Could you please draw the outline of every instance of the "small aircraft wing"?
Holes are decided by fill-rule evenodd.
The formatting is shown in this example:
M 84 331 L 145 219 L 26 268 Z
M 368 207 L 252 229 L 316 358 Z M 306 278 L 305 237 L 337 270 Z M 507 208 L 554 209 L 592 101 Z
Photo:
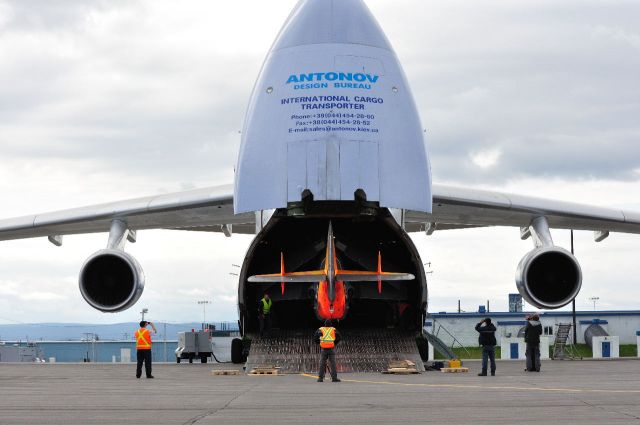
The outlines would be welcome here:
M 602 239 L 610 232 L 640 233 L 640 212 L 609 208 L 498 192 L 441 185 L 433 185 L 433 208 L 431 214 L 417 211 L 405 211 L 405 227 L 407 231 L 424 231 L 430 234 L 435 230 L 456 229 L 476 227 L 499 226 L 528 227 L 536 217 L 545 216 L 551 228 L 582 230 L 588 230 L 599 232 L 596 236 Z
M 228 235 L 234 233 L 255 234 L 255 214 L 249 213 L 234 215 L 233 206 L 233 185 L 224 185 L 115 202 L 15 218 L 0 220 L 0 240 L 18 239 L 47 236 L 51 238 L 56 236 L 102 232 L 109 232 L 112 220 L 123 220 L 130 230 L 155 229 L 166 229 L 222 232 Z
M 415 275 L 408 273 L 403 273 L 385 272 L 379 273 L 371 272 L 349 271 L 343 271 L 340 273 L 336 274 L 336 279 L 345 282 L 367 282 L 384 280 L 382 281 L 398 281 L 415 280 Z
M 280 282 L 293 283 L 318 282 L 326 280 L 327 278 L 326 274 L 321 270 L 317 271 L 307 272 L 300 272 L 288 273 L 284 275 L 278 274 L 255 275 L 248 278 L 248 282 L 258 282 L 263 283 L 272 282 L 282 283 Z

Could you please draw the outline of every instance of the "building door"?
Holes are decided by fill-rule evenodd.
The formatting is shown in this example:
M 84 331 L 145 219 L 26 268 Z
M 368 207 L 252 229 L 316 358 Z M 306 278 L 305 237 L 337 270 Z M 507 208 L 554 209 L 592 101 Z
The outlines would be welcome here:
M 510 358 L 513 359 L 518 359 L 519 357 L 519 344 L 517 343 L 510 343 Z

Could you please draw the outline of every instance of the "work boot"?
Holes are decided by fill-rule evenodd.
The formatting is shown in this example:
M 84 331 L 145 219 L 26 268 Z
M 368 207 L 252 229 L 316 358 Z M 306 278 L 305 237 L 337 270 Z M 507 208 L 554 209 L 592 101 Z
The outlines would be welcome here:
M 337 378 L 336 379 L 332 379 L 332 382 L 341 382 L 341 380 Z
M 495 371 L 493 371 L 492 373 L 491 371 L 491 376 L 495 376 Z
M 485 372 L 480 372 L 482 373 L 478 373 L 478 376 L 487 376 L 487 373 Z
M 317 380 L 317 382 L 323 382 L 323 378 L 319 377 Z
M 146 379 L 151 379 L 155 377 L 151 375 L 146 377 L 148 378 Z

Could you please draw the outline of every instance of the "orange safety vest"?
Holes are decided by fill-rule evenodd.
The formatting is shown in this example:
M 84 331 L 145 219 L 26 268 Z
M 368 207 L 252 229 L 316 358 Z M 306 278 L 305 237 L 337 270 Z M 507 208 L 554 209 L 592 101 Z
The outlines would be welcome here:
M 152 346 L 151 334 L 149 330 L 145 328 L 140 328 L 135 332 L 136 344 L 136 350 L 151 350 Z
M 319 329 L 322 334 L 320 340 L 320 348 L 334 348 L 335 344 L 335 327 L 320 327 Z

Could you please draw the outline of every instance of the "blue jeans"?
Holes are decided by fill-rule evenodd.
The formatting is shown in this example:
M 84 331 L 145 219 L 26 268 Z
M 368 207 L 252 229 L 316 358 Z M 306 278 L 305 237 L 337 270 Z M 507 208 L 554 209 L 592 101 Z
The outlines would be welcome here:
M 489 359 L 491 363 L 491 373 L 494 374 L 496 369 L 495 356 L 495 346 L 491 345 L 483 346 L 482 357 L 482 373 L 485 374 L 487 373 L 487 365 Z

